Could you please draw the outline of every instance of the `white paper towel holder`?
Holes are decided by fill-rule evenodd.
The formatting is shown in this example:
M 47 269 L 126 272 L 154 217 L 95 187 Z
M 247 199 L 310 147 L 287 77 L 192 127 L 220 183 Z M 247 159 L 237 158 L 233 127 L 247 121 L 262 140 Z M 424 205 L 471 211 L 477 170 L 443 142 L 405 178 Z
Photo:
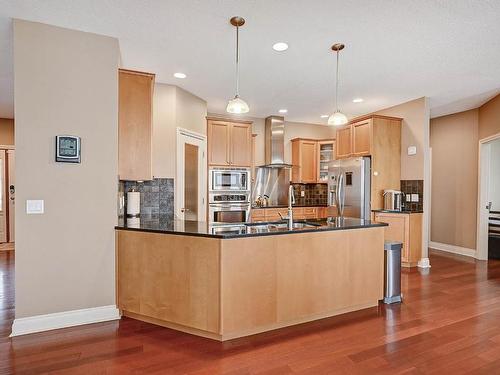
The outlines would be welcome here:
M 140 192 L 136 191 L 133 187 L 128 193 L 127 191 L 127 209 L 126 207 L 127 218 L 139 218 L 140 216 Z

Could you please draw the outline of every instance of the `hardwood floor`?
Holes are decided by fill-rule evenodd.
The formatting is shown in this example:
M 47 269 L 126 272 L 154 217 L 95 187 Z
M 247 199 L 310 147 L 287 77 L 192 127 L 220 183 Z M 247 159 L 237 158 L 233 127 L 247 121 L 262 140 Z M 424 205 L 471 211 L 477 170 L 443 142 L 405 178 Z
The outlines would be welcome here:
M 467 373 L 500 374 L 500 261 L 476 262 L 471 259 L 434 252 L 431 256 L 432 267 L 428 275 L 422 275 L 416 270 L 403 273 L 404 304 L 379 307 L 224 343 L 220 343 L 125 318 L 118 322 L 102 323 L 18 337 L 9 340 L 10 325 L 14 315 L 14 264 L 13 253 L 0 253 L 0 331 L 0 374 L 187 374 L 191 375 L 214 374 L 238 375 L 243 374 L 367 374 L 386 373 L 425 374 L 458 374 Z

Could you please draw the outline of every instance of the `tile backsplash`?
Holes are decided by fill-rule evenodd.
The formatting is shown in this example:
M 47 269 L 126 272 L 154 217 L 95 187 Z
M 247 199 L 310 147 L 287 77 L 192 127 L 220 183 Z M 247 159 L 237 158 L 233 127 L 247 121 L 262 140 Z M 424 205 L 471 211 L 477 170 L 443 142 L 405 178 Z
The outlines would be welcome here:
M 310 205 L 312 206 L 316 205 L 320 206 L 328 204 L 328 184 L 301 184 L 295 183 L 291 185 L 294 187 L 295 203 L 297 205 Z M 301 196 L 301 191 L 304 191 L 304 197 Z
M 423 211 L 423 180 L 401 180 L 401 192 L 405 193 L 406 197 L 417 194 L 418 196 L 418 202 L 413 202 L 405 201 L 405 211 Z
M 141 214 L 141 218 L 150 219 L 166 218 L 170 220 L 174 218 L 174 179 L 168 178 L 156 178 L 150 181 L 139 182 L 133 181 L 119 181 L 119 196 L 123 194 L 125 203 L 123 212 L 119 212 L 119 216 L 126 215 L 127 199 L 127 193 L 133 189 L 141 193 L 140 210 Z

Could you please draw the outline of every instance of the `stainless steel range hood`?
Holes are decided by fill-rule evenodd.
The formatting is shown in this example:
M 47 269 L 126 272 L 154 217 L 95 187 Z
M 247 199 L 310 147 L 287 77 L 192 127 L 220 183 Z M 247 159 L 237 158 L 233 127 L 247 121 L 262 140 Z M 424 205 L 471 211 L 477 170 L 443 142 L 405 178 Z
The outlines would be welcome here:
M 285 163 L 284 156 L 284 140 L 285 126 L 284 117 L 280 116 L 270 116 L 265 119 L 265 160 L 266 164 L 260 167 L 273 168 L 291 168 L 293 165 Z

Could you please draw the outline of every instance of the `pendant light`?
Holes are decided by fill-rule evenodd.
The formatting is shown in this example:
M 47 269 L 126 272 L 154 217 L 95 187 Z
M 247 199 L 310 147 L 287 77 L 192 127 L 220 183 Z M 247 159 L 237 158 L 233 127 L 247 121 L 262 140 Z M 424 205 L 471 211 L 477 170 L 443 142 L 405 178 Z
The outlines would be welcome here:
M 239 27 L 244 26 L 245 22 L 244 18 L 237 16 L 235 16 L 230 19 L 231 24 L 236 27 L 236 93 L 234 98 L 228 101 L 226 109 L 227 113 L 240 114 L 249 112 L 249 106 L 244 100 L 239 97 Z
M 336 77 L 335 100 L 335 110 L 333 114 L 329 116 L 328 121 L 328 125 L 340 126 L 347 124 L 348 120 L 346 116 L 338 109 L 338 97 L 339 75 L 339 52 L 345 47 L 344 44 L 336 43 L 330 48 L 337 54 L 336 59 Z

